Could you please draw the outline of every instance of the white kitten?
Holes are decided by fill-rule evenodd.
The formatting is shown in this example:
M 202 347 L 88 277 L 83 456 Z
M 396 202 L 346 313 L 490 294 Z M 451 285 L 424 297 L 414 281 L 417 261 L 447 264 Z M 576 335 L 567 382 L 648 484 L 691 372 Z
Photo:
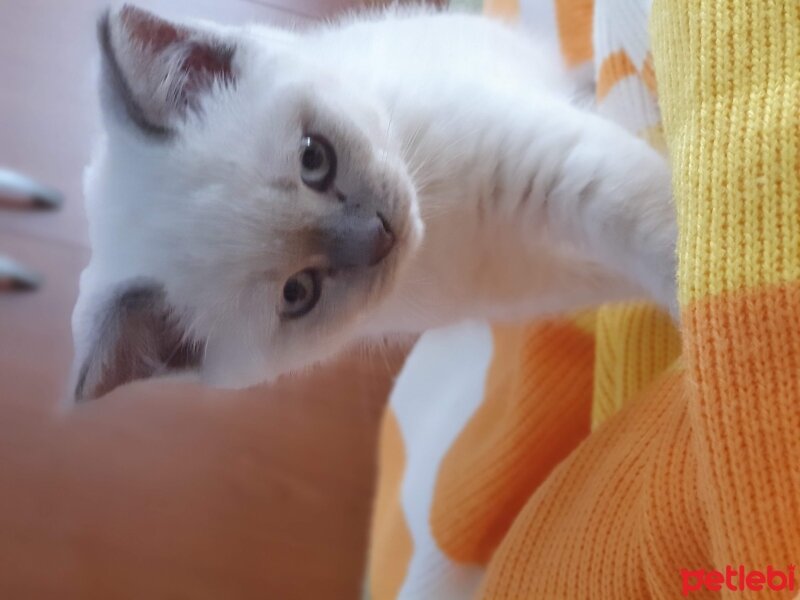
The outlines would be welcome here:
M 99 31 L 103 57 L 102 96 L 107 133 L 85 177 L 93 255 L 81 279 L 81 293 L 73 318 L 76 343 L 75 397 L 95 398 L 128 381 L 179 369 L 196 369 L 210 384 L 241 387 L 323 360 L 355 340 L 421 330 L 465 318 L 518 319 L 646 294 L 664 305 L 673 307 L 675 228 L 668 167 L 655 151 L 623 130 L 574 105 L 573 92 L 557 61 L 524 35 L 481 17 L 411 11 L 370 15 L 299 34 L 262 27 L 228 28 L 208 24 L 174 25 L 130 6 L 101 19 Z

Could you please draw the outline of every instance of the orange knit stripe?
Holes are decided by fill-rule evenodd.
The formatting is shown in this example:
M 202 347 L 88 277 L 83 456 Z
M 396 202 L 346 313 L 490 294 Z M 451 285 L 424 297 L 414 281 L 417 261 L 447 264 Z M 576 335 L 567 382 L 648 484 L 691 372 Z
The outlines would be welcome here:
M 484 600 L 516 600 L 522 598 L 680 598 L 679 567 L 708 568 L 704 513 L 698 500 L 696 465 L 686 407 L 683 371 L 669 370 L 635 401 L 627 404 L 562 461 L 525 504 L 490 561 L 479 597 Z
M 713 556 L 717 564 L 779 565 L 796 564 L 800 554 L 800 443 L 800 281 L 749 290 L 741 290 L 696 300 L 684 308 L 687 365 L 690 369 L 697 394 L 690 415 L 699 442 L 697 447 L 704 485 L 701 491 L 708 506 L 709 523 L 714 541 Z
M 568 66 L 575 66 L 592 59 L 593 54 L 592 37 L 594 0 L 554 0 L 557 26 L 562 54 Z
M 602 100 L 610 91 L 613 86 L 626 77 L 639 74 L 636 67 L 630 59 L 625 51 L 621 50 L 610 54 L 603 61 L 597 75 L 596 92 L 596 97 L 598 101 Z
M 400 491 L 405 469 L 405 450 L 399 425 L 391 407 L 387 407 L 383 420 L 380 436 L 379 461 L 381 473 L 372 519 L 372 534 L 368 572 L 368 586 L 372 598 L 396 598 L 403 584 L 413 551 L 413 543 L 400 500 Z
M 648 53 L 640 73 L 642 80 L 653 95 L 657 97 L 657 83 L 653 61 L 652 53 Z
M 493 328 L 495 349 L 487 380 L 484 401 L 449 450 L 442 463 L 436 485 L 430 520 L 433 535 L 443 552 L 457 562 L 486 564 L 522 506 L 553 468 L 588 435 L 593 379 L 594 343 L 591 335 L 569 319 L 558 319 L 521 327 L 497 327 Z
M 519 13 L 519 0 L 486 0 L 484 4 L 484 10 L 485 14 L 504 19 L 508 19 L 511 20 L 516 19 Z

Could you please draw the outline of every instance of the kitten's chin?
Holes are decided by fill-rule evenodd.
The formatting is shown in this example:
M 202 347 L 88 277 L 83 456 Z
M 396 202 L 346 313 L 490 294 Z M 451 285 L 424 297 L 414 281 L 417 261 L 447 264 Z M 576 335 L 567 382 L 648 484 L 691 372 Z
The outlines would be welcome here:
M 208 387 L 224 390 L 236 390 L 249 388 L 269 381 L 269 378 L 251 373 L 243 372 L 239 369 L 229 369 L 230 365 L 227 365 L 223 368 L 212 368 L 208 369 L 205 367 L 201 370 L 199 379 L 202 384 Z
M 205 365 L 201 370 L 199 375 L 199 379 L 202 384 L 208 387 L 224 390 L 236 390 L 249 388 L 269 381 L 269 378 L 263 372 L 255 373 L 257 372 L 243 370 L 235 367 L 230 363 L 223 366 L 212 366 L 208 369 Z
M 222 389 L 245 389 L 269 381 L 275 378 L 264 368 L 265 362 L 260 352 L 255 349 L 242 347 L 241 339 L 236 336 L 228 336 L 209 340 L 206 347 L 202 365 L 199 374 L 201 382 L 206 386 Z

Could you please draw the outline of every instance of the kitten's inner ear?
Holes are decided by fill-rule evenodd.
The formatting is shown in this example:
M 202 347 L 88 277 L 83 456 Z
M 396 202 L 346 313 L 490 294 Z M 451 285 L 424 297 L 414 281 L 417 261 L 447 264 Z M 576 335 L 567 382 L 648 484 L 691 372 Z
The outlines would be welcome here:
M 147 12 L 126 4 L 118 11 L 106 13 L 98 23 L 98 35 L 103 57 L 103 77 L 101 92 L 104 108 L 113 118 L 128 120 L 149 136 L 166 137 L 174 132 L 189 110 L 199 111 L 202 96 L 213 91 L 214 87 L 234 84 L 236 79 L 233 66 L 233 59 L 236 49 L 235 45 L 209 32 L 171 23 Z
M 144 281 L 129 284 L 106 303 L 94 320 L 89 350 L 79 367 L 74 392 L 75 399 L 79 401 L 97 398 L 126 383 L 172 372 L 199 368 L 201 361 L 201 350 L 199 345 L 188 340 L 166 301 L 163 287 L 153 282 Z

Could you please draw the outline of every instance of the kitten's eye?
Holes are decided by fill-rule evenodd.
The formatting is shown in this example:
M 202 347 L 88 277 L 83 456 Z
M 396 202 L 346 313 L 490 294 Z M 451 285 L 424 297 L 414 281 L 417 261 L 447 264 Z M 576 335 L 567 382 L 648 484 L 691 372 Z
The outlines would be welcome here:
M 317 191 L 325 191 L 333 181 L 336 173 L 336 155 L 329 142 L 324 137 L 313 135 L 303 136 L 301 143 L 301 179 L 309 187 Z
M 320 280 L 319 275 L 315 270 L 310 269 L 300 272 L 289 278 L 284 285 L 282 292 L 282 299 L 280 311 L 281 316 L 291 319 L 303 316 L 313 309 L 320 297 Z

